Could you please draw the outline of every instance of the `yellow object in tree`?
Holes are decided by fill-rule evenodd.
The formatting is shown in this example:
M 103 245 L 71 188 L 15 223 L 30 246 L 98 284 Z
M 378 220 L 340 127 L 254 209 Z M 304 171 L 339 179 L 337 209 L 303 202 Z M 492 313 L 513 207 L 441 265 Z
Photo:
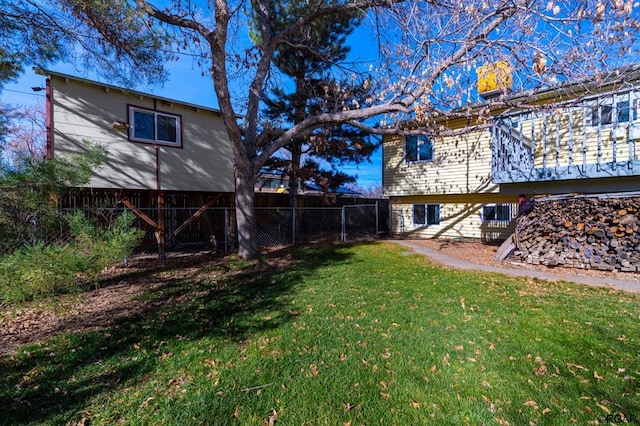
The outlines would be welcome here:
M 505 92 L 510 94 L 512 87 L 512 72 L 510 64 L 505 61 L 499 61 L 494 63 L 478 67 L 476 71 L 478 76 L 478 91 L 481 96 L 485 97 Z

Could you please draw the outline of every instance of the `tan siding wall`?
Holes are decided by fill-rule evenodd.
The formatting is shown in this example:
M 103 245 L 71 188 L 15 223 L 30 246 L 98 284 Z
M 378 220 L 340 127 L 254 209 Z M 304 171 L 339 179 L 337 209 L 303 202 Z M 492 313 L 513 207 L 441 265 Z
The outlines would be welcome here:
M 489 131 L 476 131 L 462 136 L 441 138 L 434 138 L 434 161 L 427 162 L 409 163 L 404 160 L 404 139 L 400 137 L 385 138 L 383 149 L 383 186 L 385 194 L 392 197 L 397 196 L 451 194 L 498 193 L 498 185 L 491 184 L 491 135 Z
M 507 223 L 499 221 L 482 222 L 482 205 L 491 204 L 511 204 L 512 218 L 517 214 L 517 197 L 494 194 L 479 194 L 471 196 L 423 196 L 392 198 L 392 234 L 408 238 L 476 238 L 488 241 L 505 239 L 514 232 L 515 220 Z M 414 225 L 413 220 L 413 204 L 440 204 L 440 214 L 441 222 L 437 225 Z
M 153 98 L 134 96 L 112 89 L 106 91 L 102 86 L 51 76 L 52 96 L 53 148 L 54 156 L 67 153 L 78 153 L 83 151 L 83 139 L 105 146 L 109 153 L 105 164 L 94 173 L 87 187 L 137 189 L 156 189 L 156 150 L 154 145 L 129 142 L 126 129 L 117 130 L 112 127 L 113 121 L 129 122 L 127 104 L 153 109 Z M 182 118 L 182 148 L 159 146 L 160 179 L 161 189 L 181 191 L 234 192 L 232 149 L 221 119 L 217 113 L 175 103 L 170 105 L 157 101 L 157 110 L 178 115 Z

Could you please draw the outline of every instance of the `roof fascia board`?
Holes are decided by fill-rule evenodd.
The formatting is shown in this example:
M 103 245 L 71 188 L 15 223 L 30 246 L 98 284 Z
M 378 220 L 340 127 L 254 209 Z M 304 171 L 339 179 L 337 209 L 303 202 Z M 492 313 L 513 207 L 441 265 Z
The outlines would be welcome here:
M 221 110 L 178 100 L 155 95 L 104 83 L 75 76 L 40 68 L 34 68 L 35 73 L 46 77 L 53 76 L 65 79 L 65 81 L 73 80 L 81 83 L 104 88 L 108 91 L 113 90 L 132 95 L 136 97 L 147 97 L 151 99 L 155 99 L 162 102 L 174 103 L 193 108 L 197 110 L 203 110 L 215 113 L 220 115 L 222 114 Z M 238 119 L 243 116 L 237 115 Z

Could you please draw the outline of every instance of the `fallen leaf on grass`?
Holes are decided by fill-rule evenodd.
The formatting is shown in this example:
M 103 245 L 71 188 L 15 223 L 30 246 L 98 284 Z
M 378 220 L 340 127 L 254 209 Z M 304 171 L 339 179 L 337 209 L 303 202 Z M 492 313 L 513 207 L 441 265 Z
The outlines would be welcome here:
M 506 420 L 500 417 L 499 417 L 495 419 L 497 423 L 501 426 L 510 426 L 510 423 Z
M 149 397 L 144 401 L 140 404 L 141 409 L 142 408 L 146 408 L 149 404 L 149 403 L 155 399 L 156 398 L 152 396 L 150 397 Z
M 347 403 L 342 403 L 343 408 L 345 412 L 349 412 L 350 411 L 357 406 L 355 405 L 357 404 Z
M 539 368 L 535 368 L 533 369 L 536 376 L 540 376 L 545 375 L 547 371 L 547 367 L 545 365 L 541 365 Z
M 411 401 L 411 403 L 410 403 L 413 408 L 417 408 L 416 409 L 421 407 L 421 404 L 420 403 L 415 401 Z
M 570 363 L 565 364 L 569 367 L 572 367 L 578 369 L 585 370 L 585 367 L 571 363 Z
M 388 399 L 392 396 L 390 394 L 382 392 L 380 392 L 380 396 L 384 398 L 384 399 Z
M 450 365 L 449 358 L 449 354 L 445 354 L 445 356 L 444 356 L 442 361 L 444 365 Z
M 604 378 L 598 374 L 597 371 L 594 370 L 594 371 L 593 375 L 596 380 L 599 381 Z
M 185 384 L 185 379 L 181 377 L 177 377 L 179 378 L 171 379 L 168 383 L 168 384 L 175 387 L 176 388 L 178 388 Z
M 312 375 L 313 376 L 317 376 L 319 372 L 318 367 L 316 364 L 312 364 L 309 369 Z
M 542 414 L 545 415 L 551 412 L 552 410 L 549 408 L 547 407 L 542 410 Z
M 272 412 L 267 421 L 268 426 L 274 426 L 278 417 L 278 414 L 276 410 L 272 408 Z
M 534 409 L 538 409 L 538 406 L 536 402 L 532 400 L 529 400 L 525 402 L 524 401 L 523 405 L 530 407 Z
M 386 382 L 385 381 L 381 381 L 380 384 L 382 386 L 383 390 L 387 390 L 388 388 L 388 386 Z

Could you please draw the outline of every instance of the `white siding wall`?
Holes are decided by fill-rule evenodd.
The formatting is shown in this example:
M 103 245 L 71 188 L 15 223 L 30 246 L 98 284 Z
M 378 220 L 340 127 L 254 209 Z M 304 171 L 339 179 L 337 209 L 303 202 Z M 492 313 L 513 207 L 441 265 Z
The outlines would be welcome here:
M 517 213 L 518 209 L 517 197 L 512 196 L 508 197 L 496 195 L 467 201 L 442 197 L 413 197 L 407 199 L 392 200 L 392 234 L 409 238 L 477 238 L 485 241 L 502 240 L 508 237 L 514 231 L 515 223 L 513 219 Z M 440 223 L 436 225 L 415 225 L 413 217 L 413 204 L 440 204 Z M 482 221 L 482 206 L 488 204 L 510 204 L 512 220 L 508 222 L 498 221 Z
M 111 125 L 115 121 L 128 122 L 128 104 L 154 109 L 154 98 L 134 95 L 112 88 L 108 90 L 103 86 L 82 81 L 51 76 L 52 110 L 52 144 L 54 157 L 61 154 L 82 152 L 84 139 L 104 146 L 108 152 L 107 162 L 95 171 L 87 187 L 126 189 L 157 189 L 156 176 L 156 160 L 160 167 L 160 189 L 182 191 L 234 192 L 232 148 L 221 119 L 216 112 L 176 103 L 156 102 L 155 106 L 157 110 L 182 116 L 182 148 L 159 146 L 157 154 L 154 145 L 129 142 L 127 129 L 116 129 Z

